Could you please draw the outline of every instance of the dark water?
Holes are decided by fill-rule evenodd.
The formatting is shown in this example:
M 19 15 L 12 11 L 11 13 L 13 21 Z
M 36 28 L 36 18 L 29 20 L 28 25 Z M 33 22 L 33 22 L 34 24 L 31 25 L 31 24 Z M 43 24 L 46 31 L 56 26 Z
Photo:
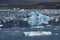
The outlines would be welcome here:
M 59 28 L 58 30 L 54 30 L 54 27 L 53 26 L 49 28 L 48 27 L 43 29 L 37 28 L 35 28 L 31 29 L 33 28 L 29 28 L 23 29 L 18 27 L 14 28 L 6 28 L 0 29 L 0 40 L 60 40 L 60 34 L 59 30 L 60 32 Z M 52 33 L 52 35 L 44 36 L 32 36 L 34 37 L 25 36 L 23 32 L 24 32 L 28 31 L 26 32 L 33 31 L 51 31 Z M 13 35 L 13 33 L 14 33 L 14 34 Z M 56 34 L 57 33 L 59 34 Z

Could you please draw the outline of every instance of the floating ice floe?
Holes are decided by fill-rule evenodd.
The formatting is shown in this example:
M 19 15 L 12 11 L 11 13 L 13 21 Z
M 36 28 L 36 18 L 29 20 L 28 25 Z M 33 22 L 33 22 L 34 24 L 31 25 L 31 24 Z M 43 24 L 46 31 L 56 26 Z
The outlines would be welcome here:
M 48 35 L 52 35 L 52 32 L 48 31 L 49 32 L 45 31 L 41 31 L 43 32 L 38 31 L 34 31 L 36 32 L 32 31 L 30 32 L 22 32 L 26 35 L 24 36 L 41 36 Z

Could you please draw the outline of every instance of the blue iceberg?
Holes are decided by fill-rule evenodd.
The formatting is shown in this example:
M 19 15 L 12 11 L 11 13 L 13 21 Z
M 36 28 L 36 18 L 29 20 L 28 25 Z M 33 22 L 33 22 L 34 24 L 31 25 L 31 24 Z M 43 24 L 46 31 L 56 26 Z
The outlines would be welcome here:
M 33 10 L 32 12 L 28 13 L 28 19 L 29 17 L 28 23 L 31 25 L 41 25 L 43 23 L 47 23 L 50 19 L 50 17 L 42 14 L 43 13 L 41 13 L 37 11 L 34 12 Z

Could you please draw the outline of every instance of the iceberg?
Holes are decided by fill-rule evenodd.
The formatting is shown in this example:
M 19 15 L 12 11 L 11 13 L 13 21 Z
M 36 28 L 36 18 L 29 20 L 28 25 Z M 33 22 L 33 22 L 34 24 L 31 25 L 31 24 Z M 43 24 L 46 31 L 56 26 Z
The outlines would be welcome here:
M 52 35 L 52 32 L 48 31 L 40 31 L 42 32 L 38 31 L 32 31 L 28 32 L 22 32 L 26 35 L 24 36 L 42 36 L 47 35 L 45 36 Z
M 41 13 L 37 11 L 34 12 L 33 10 L 32 12 L 28 13 L 28 23 L 31 25 L 41 25 L 42 23 L 47 24 L 49 23 L 47 22 L 53 18 L 45 15 L 44 15 Z

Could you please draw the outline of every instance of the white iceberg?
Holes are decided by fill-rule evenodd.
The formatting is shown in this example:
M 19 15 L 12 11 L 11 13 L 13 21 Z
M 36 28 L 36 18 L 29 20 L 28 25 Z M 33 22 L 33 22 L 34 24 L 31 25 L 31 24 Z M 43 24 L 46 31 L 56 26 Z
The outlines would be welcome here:
M 49 32 L 45 31 L 41 31 L 43 32 L 37 31 L 32 31 L 28 32 L 22 32 L 26 35 L 24 36 L 41 36 L 48 35 L 52 35 L 52 32 L 48 31 Z

